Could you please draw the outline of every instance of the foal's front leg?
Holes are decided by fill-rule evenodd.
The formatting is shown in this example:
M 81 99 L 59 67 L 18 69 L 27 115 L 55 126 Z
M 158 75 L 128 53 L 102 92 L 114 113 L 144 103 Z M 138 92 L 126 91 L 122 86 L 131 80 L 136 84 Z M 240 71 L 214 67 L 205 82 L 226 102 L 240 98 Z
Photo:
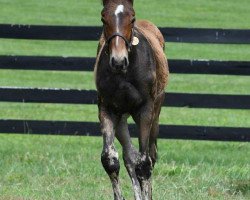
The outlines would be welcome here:
M 137 200 L 142 200 L 140 184 L 136 175 L 135 168 L 139 157 L 139 153 L 136 149 L 132 143 L 129 132 L 128 128 L 127 119 L 127 115 L 123 115 L 121 118 L 120 122 L 118 124 L 116 131 L 116 136 L 120 143 L 121 143 L 123 150 L 123 155 L 124 163 L 126 167 L 128 173 L 131 179 L 134 192 L 134 199 Z
M 101 124 L 101 130 L 103 137 L 103 150 L 101 156 L 102 165 L 109 176 L 112 184 L 114 195 L 114 199 L 117 200 L 121 200 L 125 199 L 122 196 L 119 181 L 119 174 L 120 166 L 119 162 L 118 153 L 115 148 L 114 144 L 115 130 L 114 131 L 117 121 L 117 117 L 112 114 L 107 112 L 105 108 L 101 107 L 99 109 L 99 117 Z
M 139 137 L 139 144 L 140 158 L 138 164 L 137 162 L 136 170 L 136 174 L 140 182 L 142 193 L 142 200 L 151 200 L 152 198 L 152 193 L 151 176 L 153 168 L 152 160 L 149 154 L 149 145 L 150 131 L 151 129 L 154 112 L 153 113 L 154 107 L 154 106 L 153 102 L 149 101 L 139 110 L 139 112 L 133 115 L 133 118 L 138 126 L 140 130 Z

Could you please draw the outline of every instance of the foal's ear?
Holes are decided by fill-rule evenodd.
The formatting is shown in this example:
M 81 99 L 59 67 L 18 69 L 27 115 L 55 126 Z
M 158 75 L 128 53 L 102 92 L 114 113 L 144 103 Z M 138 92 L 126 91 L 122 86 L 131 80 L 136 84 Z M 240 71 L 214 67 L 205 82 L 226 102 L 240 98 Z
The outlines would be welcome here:
M 103 6 L 106 5 L 107 2 L 111 0 L 102 0 Z M 129 2 L 133 5 L 134 0 L 126 0 Z
M 102 0 L 103 6 L 107 4 L 106 3 L 110 0 Z
M 111 0 L 102 0 L 103 6 L 106 5 L 107 2 Z M 134 0 L 126 0 L 129 2 L 133 5 Z
M 134 0 L 128 0 L 128 2 L 129 2 L 133 5 Z

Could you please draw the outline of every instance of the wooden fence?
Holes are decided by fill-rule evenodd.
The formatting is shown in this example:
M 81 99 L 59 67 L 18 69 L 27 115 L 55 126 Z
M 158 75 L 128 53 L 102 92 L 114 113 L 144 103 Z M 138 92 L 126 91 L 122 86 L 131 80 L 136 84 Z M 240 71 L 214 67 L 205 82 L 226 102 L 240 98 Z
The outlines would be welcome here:
M 0 87 L 0 101 L 4 102 L 45 103 L 89 104 L 96 104 L 96 91 L 80 90 L 58 89 Z M 53 26 L 29 26 L 7 25 L 0 25 L 0 38 L 30 39 L 61 40 L 95 40 L 100 36 L 101 27 L 75 27 Z M 4 119 L 0 121 L 0 132 L 11 133 L 49 134 L 70 135 L 86 135 L 95 136 L 100 135 L 98 123 L 80 122 L 46 121 L 18 120 L 10 120 Z M 0 56 L 0 69 L 45 70 L 78 71 L 93 71 L 94 58 L 66 57 L 19 56 Z M 179 139 L 215 140 L 228 141 L 250 141 L 250 128 L 224 127 L 186 126 L 160 125 L 160 138 Z M 167 41 L 180 42 L 242 44 L 250 44 L 250 30 L 208 29 L 163 28 L 161 29 Z M 199 108 L 236 109 L 250 109 L 250 95 L 197 94 L 183 93 L 168 93 L 163 106 Z M 197 60 L 169 60 L 170 73 L 195 74 L 212 74 L 237 75 L 250 76 L 250 62 Z M 135 136 L 136 127 L 130 124 L 131 135 Z

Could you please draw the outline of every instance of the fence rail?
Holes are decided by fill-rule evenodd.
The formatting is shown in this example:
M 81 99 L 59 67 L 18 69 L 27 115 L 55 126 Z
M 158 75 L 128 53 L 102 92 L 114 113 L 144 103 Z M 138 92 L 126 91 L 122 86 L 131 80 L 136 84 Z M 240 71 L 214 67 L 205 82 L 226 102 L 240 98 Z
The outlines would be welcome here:
M 97 40 L 101 32 L 101 27 L 53 26 L 0 24 L 0 38 L 56 40 Z M 96 104 L 96 91 L 61 89 L 23 88 L 0 87 L 0 101 L 6 102 L 47 103 Z M 51 134 L 64 135 L 82 135 L 99 136 L 99 124 L 90 122 L 77 122 L 22 120 L 0 120 L 0 131 L 7 133 Z M 95 59 L 94 58 L 62 57 L 22 56 L 0 56 L 0 69 L 45 70 L 80 71 L 92 71 Z M 250 30 L 224 29 L 186 28 L 160 28 L 167 42 L 207 43 L 230 44 L 250 44 Z M 209 140 L 228 141 L 250 141 L 250 128 L 224 127 L 189 126 L 171 125 L 160 125 L 160 138 L 177 139 Z M 212 94 L 167 93 L 164 106 L 179 107 L 204 108 L 250 109 L 250 95 L 234 95 Z M 195 60 L 169 60 L 170 69 L 170 73 L 196 74 L 213 74 L 236 75 L 250 75 L 250 62 L 244 61 L 217 61 Z M 130 125 L 131 135 L 136 136 L 135 129 L 135 125 Z
M 100 131 L 99 124 L 94 122 L 82 122 L 48 121 L 40 121 L 18 120 L 0 120 L 0 128 L 1 132 L 11 133 L 32 134 L 39 134 L 62 135 L 67 135 L 90 136 L 100 136 Z M 160 131 L 159 138 L 166 139 L 182 139 L 203 140 L 226 141 L 239 141 L 246 142 L 250 141 L 250 128 L 217 127 L 191 126 L 162 125 L 160 125 Z M 129 129 L 132 137 L 137 137 L 135 125 L 129 125 Z
M 102 29 L 101 27 L 87 26 L 82 27 L 80 26 L 56 26 L 34 25 L 22 25 L 0 24 L 0 38 L 25 39 L 29 39 L 62 40 L 97 40 L 100 36 Z M 232 29 L 219 29 L 197 28 L 160 28 L 161 31 L 164 37 L 167 42 L 175 42 L 198 43 L 213 43 L 236 44 L 250 44 L 250 30 Z
M 14 102 L 37 103 L 55 103 L 78 104 L 97 104 L 97 96 L 96 91 L 92 90 L 84 90 L 62 89 L 22 88 L 8 88 L 0 87 L 0 101 L 9 102 Z M 210 94 L 201 94 L 179 93 L 172 93 L 168 92 L 170 93 L 166 93 L 166 97 L 163 106 L 174 107 L 204 108 L 215 108 L 224 109 L 228 108 L 233 109 L 250 109 L 250 95 L 232 95 Z
M 84 57 L 67 57 L 33 56 L 0 56 L 0 69 L 6 69 L 29 70 L 47 70 L 70 71 L 93 71 L 93 67 L 95 62 L 95 58 Z M 250 75 L 250 61 L 224 61 L 202 60 L 184 60 L 170 59 L 168 60 L 171 73 L 194 74 L 209 74 L 232 75 L 242 75 L 246 76 Z

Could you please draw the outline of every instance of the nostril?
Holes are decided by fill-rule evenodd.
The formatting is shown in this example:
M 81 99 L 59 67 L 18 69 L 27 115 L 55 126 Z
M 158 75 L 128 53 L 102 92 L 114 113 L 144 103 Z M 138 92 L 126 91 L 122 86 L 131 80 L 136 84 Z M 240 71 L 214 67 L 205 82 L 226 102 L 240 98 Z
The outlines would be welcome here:
M 115 65 L 115 60 L 113 56 L 111 59 L 111 65 L 113 68 L 116 64 Z
M 127 67 L 128 67 L 129 63 L 127 57 L 124 57 L 124 66 Z
M 128 59 L 127 57 L 116 58 L 115 56 L 112 56 L 110 60 L 110 65 L 112 69 L 113 70 L 118 71 L 122 71 L 126 70 L 129 64 Z

